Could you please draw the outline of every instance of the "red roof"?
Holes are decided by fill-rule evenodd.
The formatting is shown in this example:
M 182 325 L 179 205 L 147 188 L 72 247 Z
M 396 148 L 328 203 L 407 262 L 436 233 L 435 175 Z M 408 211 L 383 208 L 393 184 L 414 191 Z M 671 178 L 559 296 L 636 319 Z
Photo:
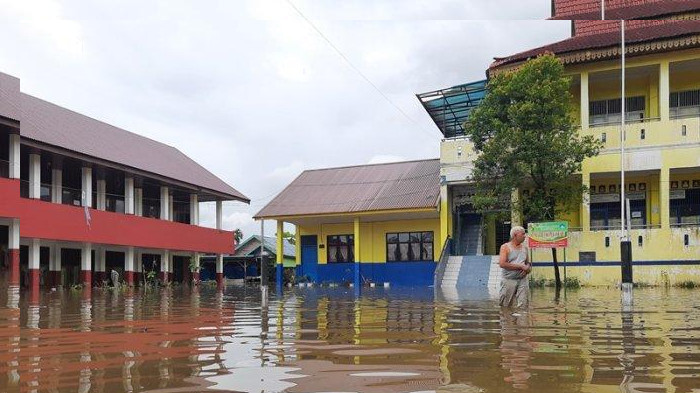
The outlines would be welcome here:
M 666 16 L 669 15 L 696 12 L 700 9 L 700 0 L 639 0 L 613 1 L 609 0 L 606 2 L 605 19 L 639 19 Z M 555 16 L 551 19 L 568 20 L 596 20 L 601 18 L 600 4 L 600 0 L 560 0 L 555 3 Z
M 242 194 L 175 148 L 91 118 L 23 93 L 21 93 L 21 137 L 57 147 L 81 154 L 168 178 L 177 181 L 232 199 L 249 202 L 249 198 Z
M 425 160 L 312 170 L 308 170 L 303 172 L 254 217 L 258 218 L 337 213 L 345 213 L 387 210 L 427 208 L 437 208 L 440 191 L 440 166 L 439 159 Z
M 502 58 L 496 58 L 489 68 L 493 69 L 507 64 L 516 63 L 548 52 L 558 55 L 587 50 L 600 49 L 620 46 L 621 36 L 619 30 L 607 33 L 578 36 L 575 36 L 565 40 Z M 697 36 L 700 32 L 700 20 L 670 20 L 660 24 L 656 21 L 629 21 L 633 22 L 640 22 L 637 27 L 626 29 L 625 39 L 626 45 L 687 36 Z M 696 47 L 700 46 L 700 40 L 694 40 L 689 46 Z M 664 50 L 677 50 L 677 47 L 668 47 Z

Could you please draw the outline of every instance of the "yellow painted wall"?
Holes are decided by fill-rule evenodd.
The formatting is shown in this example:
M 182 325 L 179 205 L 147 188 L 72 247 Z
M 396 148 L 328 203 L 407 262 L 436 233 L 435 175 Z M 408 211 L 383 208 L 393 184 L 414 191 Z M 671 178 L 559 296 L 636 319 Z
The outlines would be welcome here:
M 360 256 L 359 261 L 365 263 L 386 263 L 386 234 L 396 232 L 413 232 L 432 231 L 434 236 L 433 251 L 434 260 L 438 260 L 442 245 L 440 243 L 440 219 L 404 220 L 360 223 Z M 301 235 L 318 235 L 318 244 L 324 244 L 324 248 L 318 248 L 318 264 L 327 264 L 327 237 L 333 235 L 353 234 L 354 228 L 353 223 L 341 223 L 337 224 L 321 224 L 309 226 L 298 226 Z

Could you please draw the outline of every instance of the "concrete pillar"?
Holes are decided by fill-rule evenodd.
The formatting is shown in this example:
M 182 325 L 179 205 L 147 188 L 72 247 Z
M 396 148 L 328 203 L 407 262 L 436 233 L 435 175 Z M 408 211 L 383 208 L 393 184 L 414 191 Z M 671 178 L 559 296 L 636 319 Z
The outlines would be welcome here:
M 124 279 L 127 285 L 132 286 L 134 285 L 135 273 L 135 265 L 136 253 L 134 247 L 128 247 L 125 254 L 124 273 Z
M 10 273 L 10 285 L 14 286 L 18 286 L 20 282 L 20 220 L 15 218 L 10 221 L 8 237 L 8 249 Z
M 222 284 L 223 286 L 223 254 L 217 254 L 216 265 L 216 277 L 217 285 L 221 286 Z
M 162 283 L 166 283 L 169 279 L 169 275 L 168 274 L 169 270 L 168 266 L 170 262 L 170 252 L 167 250 L 163 250 L 161 254 L 160 273 L 160 279 Z
M 138 216 L 143 216 L 143 189 L 141 188 L 135 188 L 134 191 L 134 214 Z
M 668 60 L 663 60 L 660 62 L 659 73 L 659 115 L 661 121 L 665 121 L 669 120 L 670 116 L 670 71 L 669 73 L 670 64 Z
M 201 254 L 199 253 L 193 253 L 192 257 L 193 259 L 193 265 L 192 278 L 195 283 L 197 283 L 200 281 L 201 259 Z
M 590 192 L 588 192 L 583 195 L 582 202 L 580 206 L 580 222 L 582 231 L 586 232 L 590 231 Z M 582 177 L 582 185 L 590 188 L 590 173 L 583 172 Z
M 97 180 L 96 185 L 97 188 L 96 193 L 97 194 L 96 201 L 97 205 L 96 208 L 103 211 L 106 210 L 106 181 L 104 180 Z
M 106 272 L 106 249 L 103 247 L 97 247 L 95 251 L 95 280 L 99 285 L 103 282 L 109 280 Z
M 82 194 L 81 198 L 82 206 L 92 207 L 92 168 L 86 167 L 82 167 Z
M 217 200 L 216 203 L 216 229 L 220 230 L 222 229 L 223 213 L 223 205 L 221 200 Z
M 50 276 L 51 286 L 57 287 L 62 285 L 62 257 L 61 253 L 62 247 L 57 243 L 52 249 L 51 261 L 50 266 Z
M 20 134 L 9 134 L 9 178 L 14 179 L 20 179 L 20 172 L 21 168 L 20 163 Z
M 137 285 L 141 285 L 143 281 L 143 266 L 142 261 L 143 255 L 141 254 L 143 253 L 136 249 L 135 254 L 135 281 Z
M 199 225 L 199 210 L 198 195 L 196 194 L 190 194 L 190 224 L 193 225 Z
M 168 187 L 164 186 L 161 186 L 160 191 L 160 220 L 170 220 L 169 214 L 170 210 L 169 205 L 170 200 Z
M 582 72 L 580 75 L 580 119 L 581 127 L 584 131 L 589 128 L 589 76 L 588 72 Z
M 30 239 L 28 254 L 28 278 L 29 280 L 28 285 L 31 290 L 34 291 L 38 290 L 40 283 L 40 240 L 35 238 Z
M 660 216 L 660 220 L 661 228 L 664 229 L 670 228 L 670 168 L 663 166 L 660 170 L 659 190 Z
M 52 194 L 51 192 L 52 199 L 52 203 L 56 203 L 61 204 L 62 202 L 62 169 L 58 168 L 57 169 L 54 163 L 54 167 L 52 170 Z
M 354 229 L 353 233 L 354 239 L 354 251 L 353 249 L 354 257 L 354 265 L 355 269 L 354 273 L 354 284 L 356 289 L 360 289 L 359 288 L 362 283 L 361 281 L 360 262 L 360 218 L 356 217 L 354 220 Z
M 283 267 L 284 250 L 283 246 L 284 244 L 283 239 L 284 241 L 283 235 L 284 221 L 278 219 L 277 223 L 277 227 L 276 250 L 277 248 L 276 257 L 276 285 L 278 290 L 281 290 L 283 283 Z M 356 248 L 358 242 L 356 242 Z
M 34 199 L 39 199 L 41 196 L 41 158 L 39 154 L 33 153 L 29 155 L 29 198 Z
M 133 215 L 135 211 L 134 190 L 134 177 L 126 177 L 125 180 L 124 196 L 125 200 L 125 214 Z
M 80 280 L 83 285 L 88 288 L 92 287 L 92 243 L 84 243 L 81 249 L 81 263 Z

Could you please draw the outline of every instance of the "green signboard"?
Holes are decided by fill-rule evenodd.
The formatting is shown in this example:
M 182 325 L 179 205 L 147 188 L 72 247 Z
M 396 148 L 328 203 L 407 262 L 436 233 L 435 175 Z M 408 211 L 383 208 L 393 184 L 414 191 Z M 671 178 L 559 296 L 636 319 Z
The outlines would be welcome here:
M 528 244 L 530 248 L 559 248 L 568 246 L 568 221 L 557 221 L 555 222 L 548 222 L 532 223 L 528 224 Z

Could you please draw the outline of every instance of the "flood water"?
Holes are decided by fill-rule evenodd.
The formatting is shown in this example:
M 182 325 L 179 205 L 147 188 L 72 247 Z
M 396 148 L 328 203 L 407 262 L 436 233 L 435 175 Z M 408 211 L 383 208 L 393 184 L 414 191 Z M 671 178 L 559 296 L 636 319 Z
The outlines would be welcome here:
M 221 293 L 214 287 L 203 286 L 194 290 L 187 287 L 145 291 L 92 290 L 91 295 L 71 290 L 45 292 L 29 303 L 26 295 L 7 288 L 0 295 L 0 392 L 377 392 L 697 392 L 700 388 L 700 304 L 697 290 L 669 289 L 635 289 L 633 306 L 622 306 L 619 289 L 571 289 L 556 300 L 552 290 L 534 289 L 531 312 L 514 315 L 500 309 L 493 300 L 468 298 L 434 299 L 432 289 L 369 288 L 358 297 L 349 289 L 308 288 L 289 290 L 281 297 L 271 294 L 265 305 L 258 287 L 226 287 Z

